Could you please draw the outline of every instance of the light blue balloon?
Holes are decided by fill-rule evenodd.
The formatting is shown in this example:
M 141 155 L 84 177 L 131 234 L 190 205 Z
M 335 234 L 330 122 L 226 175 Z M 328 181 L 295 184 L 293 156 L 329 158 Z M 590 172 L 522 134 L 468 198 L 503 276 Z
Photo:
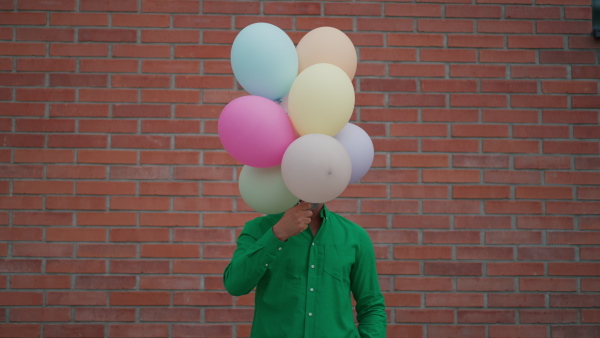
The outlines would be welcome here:
M 245 27 L 236 37 L 231 48 L 231 64 L 235 78 L 246 91 L 251 94 L 268 98 L 272 100 L 279 100 L 287 95 L 298 72 L 298 56 L 293 42 L 285 32 L 276 26 L 266 23 L 255 23 Z

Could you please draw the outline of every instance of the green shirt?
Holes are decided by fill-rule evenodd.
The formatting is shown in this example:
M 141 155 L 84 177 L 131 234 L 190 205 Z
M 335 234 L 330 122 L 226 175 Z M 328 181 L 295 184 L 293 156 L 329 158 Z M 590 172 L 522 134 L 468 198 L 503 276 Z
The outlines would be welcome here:
M 314 238 L 310 228 L 284 242 L 279 241 L 272 232 L 272 227 L 284 214 L 268 215 L 247 222 L 237 241 L 237 248 L 230 263 L 224 271 L 224 284 L 229 293 L 235 296 L 247 294 L 256 287 L 254 317 L 251 336 L 260 338 L 279 337 L 293 338 L 298 337 L 386 337 L 386 317 L 384 300 L 379 286 L 372 243 L 366 231 L 356 224 L 328 210 L 324 206 L 320 214 L 323 219 L 321 227 Z M 354 321 L 351 293 L 356 301 L 358 329 Z

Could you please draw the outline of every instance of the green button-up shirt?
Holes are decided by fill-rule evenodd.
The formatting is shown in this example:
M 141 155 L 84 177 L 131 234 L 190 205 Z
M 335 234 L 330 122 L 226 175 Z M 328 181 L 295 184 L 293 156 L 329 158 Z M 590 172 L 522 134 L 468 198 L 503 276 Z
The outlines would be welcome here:
M 330 211 L 324 206 L 321 212 L 323 222 L 315 237 L 309 228 L 284 242 L 279 241 L 272 232 L 272 226 L 277 223 L 283 214 L 269 215 L 247 222 L 238 239 L 237 248 L 230 263 L 224 273 L 224 284 L 229 293 L 236 296 L 247 294 L 256 287 L 254 318 L 251 337 L 267 338 L 272 337 L 332 337 L 386 337 L 386 317 L 384 301 L 379 286 L 372 243 L 366 231 L 356 224 Z M 351 294 L 355 298 L 358 329 L 355 325 Z

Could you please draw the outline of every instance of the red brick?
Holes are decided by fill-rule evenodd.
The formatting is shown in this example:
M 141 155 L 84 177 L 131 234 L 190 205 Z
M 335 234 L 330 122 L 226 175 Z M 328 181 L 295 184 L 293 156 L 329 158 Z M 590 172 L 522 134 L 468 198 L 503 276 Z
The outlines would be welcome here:
M 477 22 L 477 33 L 508 33 L 533 34 L 533 25 L 531 21 L 511 20 L 481 20 Z
M 50 74 L 50 86 L 71 87 L 106 87 L 108 84 L 108 76 L 99 74 L 94 75 L 88 74 Z
M 539 141 L 519 140 L 483 140 L 483 151 L 491 153 L 539 153 L 540 146 Z
M 571 199 L 573 195 L 571 187 L 516 187 L 516 197 L 519 199 Z
M 582 51 L 540 51 L 540 63 L 555 63 L 566 64 L 570 63 L 574 64 L 589 63 L 594 63 L 595 57 L 594 52 Z
M 510 217 L 504 216 L 458 216 L 458 215 L 454 217 L 455 226 L 456 229 L 509 229 L 511 226 L 511 222 Z
M 462 48 L 460 47 L 483 48 L 500 48 L 504 47 L 504 37 L 500 36 L 490 35 L 479 35 L 475 36 L 471 35 L 448 35 L 448 47 L 455 47 Z
M 400 278 L 396 278 L 395 290 L 406 291 L 448 291 L 452 290 L 452 281 L 450 278 L 438 277 L 410 277 L 404 276 Z
M 35 10 L 58 11 L 72 11 L 76 9 L 76 0 L 64 0 L 44 1 L 40 2 L 35 0 L 20 0 L 18 6 L 18 10 Z
M 69 337 L 83 336 L 88 337 L 102 337 L 104 334 L 104 326 L 100 324 L 95 325 L 93 324 L 46 324 L 44 327 L 44 337 L 56 338 Z
M 572 65 L 572 76 L 574 79 L 581 78 L 585 78 L 594 79 L 598 77 L 600 73 L 600 67 L 596 66 L 578 66 L 574 65 L 573 67 Z
M 135 309 L 131 308 L 109 308 L 83 307 L 79 307 L 75 309 L 75 317 L 74 317 L 76 321 L 85 321 L 114 322 L 131 322 L 135 321 Z
M 199 155 L 197 152 L 177 151 L 141 151 L 140 158 L 140 163 L 143 164 L 199 164 Z
M 85 11 L 106 11 L 111 12 L 115 11 L 119 12 L 123 11 L 127 12 L 131 12 L 138 11 L 137 0 L 81 0 L 80 6 L 80 10 Z
M 106 271 L 106 265 L 104 261 L 96 260 L 72 260 L 64 259 L 62 260 L 47 260 L 46 265 L 46 272 L 49 273 L 105 273 Z M 47 301 L 48 305 L 51 305 L 50 294 L 47 295 L 48 298 Z M 62 303 L 56 302 L 57 305 Z M 67 305 L 65 302 L 63 305 Z M 90 303 L 85 305 L 91 305 Z
M 403 154 L 401 155 L 392 155 L 392 167 L 448 167 L 449 160 L 447 155 L 435 154 Z
M 452 94 L 450 97 L 450 105 L 453 107 L 496 107 L 501 108 L 507 106 L 507 101 L 505 95 L 479 94 Z
M 565 291 L 563 292 L 576 291 L 577 289 L 577 279 L 567 278 L 555 278 L 539 277 L 537 278 L 520 278 L 519 290 L 524 291 L 550 291 L 554 292 Z
M 196 290 L 200 288 L 200 277 L 188 276 L 142 276 L 140 279 L 140 289 L 154 289 L 161 290 L 165 289 L 170 290 L 189 289 Z
M 49 165 L 47 168 L 47 172 L 46 174 L 48 178 L 92 178 L 101 179 L 106 177 L 106 168 L 103 166 L 93 166 L 71 165 Z
M 52 181 L 15 181 L 13 187 L 13 193 L 18 194 L 37 194 L 41 195 L 46 194 L 73 194 L 74 182 Z
M 112 27 L 159 27 L 163 28 L 165 27 L 169 27 L 170 23 L 170 15 L 140 14 L 112 14 Z
M 170 148 L 170 138 L 165 136 L 156 136 L 134 135 L 113 135 L 111 142 L 112 147 L 117 148 L 131 148 L 162 149 L 166 149 Z
M 565 66 L 552 66 L 536 65 L 528 66 L 516 65 L 512 65 L 511 68 L 511 76 L 514 78 L 567 78 L 567 71 Z
M 456 276 L 467 275 L 478 276 L 482 274 L 482 267 L 481 263 L 445 262 L 425 262 L 424 265 L 425 270 L 425 275 L 445 275 Z
M 488 170 L 484 172 L 484 183 L 511 183 L 534 184 L 539 184 L 541 181 L 541 176 L 539 172 L 531 171 L 517 171 L 492 170 Z
M 96 258 L 137 258 L 137 249 L 136 245 L 130 244 L 121 245 L 119 244 L 83 244 L 79 243 L 78 248 L 77 257 Z
M 454 294 L 438 294 L 426 294 L 426 306 L 429 307 L 483 307 L 484 301 L 483 294 L 472 294 L 468 293 Z
M 115 306 L 141 306 L 164 305 L 169 305 L 169 292 L 143 292 L 137 291 L 135 292 L 111 292 L 110 305 Z
M 153 29 L 151 30 L 142 30 L 141 42 L 146 43 L 197 43 L 200 41 L 199 36 L 200 36 L 198 31 L 190 30 L 157 30 Z
M 479 56 L 479 61 L 482 62 L 496 63 L 500 62 L 509 63 L 534 63 L 536 58 L 534 51 L 524 50 L 481 50 Z
M 480 209 L 480 203 L 477 201 L 457 201 L 423 201 L 423 212 L 428 213 L 453 213 L 461 214 L 478 213 Z
M 43 167 L 36 165 L 12 165 L 8 164 L 6 165 L 0 165 L 0 177 L 7 178 L 42 178 L 43 172 Z
M 113 104 L 113 117 L 124 117 L 145 118 L 170 117 L 170 106 L 168 105 L 131 104 Z M 114 76 L 113 79 L 114 82 Z
M 359 56 L 361 60 L 370 61 L 417 61 L 416 56 L 416 49 L 399 49 L 393 53 L 394 54 L 390 56 L 389 49 L 383 48 L 362 48 L 360 52 Z
M 142 244 L 141 253 L 141 257 L 152 257 L 156 258 L 160 257 L 177 258 L 200 258 L 200 246 L 193 244 L 179 244 L 175 245 L 171 244 Z
M 197 184 L 184 183 L 176 182 L 140 182 L 139 193 L 141 195 L 162 195 L 171 196 L 178 195 L 182 196 L 187 195 L 197 196 L 199 193 L 199 188 Z
M 124 273 L 128 274 L 135 273 L 168 274 L 169 272 L 169 261 L 167 260 L 160 261 L 156 260 L 116 260 L 111 263 L 111 270 L 110 272 L 114 274 L 119 273 Z
M 575 93 L 587 93 L 594 94 L 598 92 L 598 86 L 596 82 L 590 81 L 544 81 L 542 84 L 542 91 L 545 93 L 566 93 L 570 94 Z
M 33 210 L 31 209 L 37 210 L 41 209 L 42 203 L 41 196 L 0 196 L 0 208 L 5 209 L 12 209 Z
M 536 8 L 525 6 L 505 6 L 505 14 L 506 18 L 513 19 L 542 19 L 546 20 L 551 19 L 561 19 L 561 13 L 560 8 L 552 6 L 537 6 Z
M 514 337 L 533 338 L 542 337 L 546 336 L 547 332 L 547 328 L 543 326 L 535 325 L 515 325 L 507 326 L 503 325 L 501 326 L 490 326 L 489 330 L 490 334 L 490 338 Z
M 393 218 L 393 228 L 429 228 L 450 229 L 450 220 L 448 216 L 415 215 L 395 215 Z
M 37 305 L 39 306 L 42 305 L 42 298 L 43 294 L 36 292 L 8 292 L 6 291 L 2 293 L 3 297 L 0 300 L 0 305 L 4 306 L 11 305 L 24 305 L 28 306 Z
M 489 276 L 516 276 L 529 275 L 538 276 L 544 274 L 544 265 L 542 262 L 538 263 L 533 263 L 529 262 L 523 263 L 517 263 L 511 262 L 507 263 L 501 262 L 496 263 L 487 263 L 487 272 Z
M 454 312 L 451 310 L 423 309 L 410 309 L 402 310 L 396 309 L 395 314 L 396 320 L 404 322 L 417 322 L 440 323 L 452 323 L 454 320 Z
M 104 117 L 108 116 L 108 104 L 84 104 L 69 103 L 65 104 L 50 104 L 50 116 L 55 117 L 59 116 L 62 117 Z
M 497 214 L 503 214 L 507 213 L 514 214 L 541 214 L 542 208 L 541 202 L 512 201 L 485 201 L 485 209 L 486 213 Z
M 95 290 L 104 289 L 134 289 L 136 286 L 136 278 L 133 276 L 77 276 L 76 278 L 75 287 L 78 289 L 91 289 Z
M 402 31 L 409 32 L 413 30 L 413 20 L 409 19 L 387 18 L 362 18 L 360 17 L 356 19 L 357 21 L 357 27 L 358 31 L 370 31 L 368 32 L 377 31 L 391 31 L 395 32 Z M 388 33 L 388 38 L 394 35 L 393 33 Z
M 464 198 L 489 199 L 489 198 L 498 199 L 504 199 L 510 197 L 510 187 L 506 186 L 492 186 L 487 185 L 483 186 L 453 186 L 453 198 L 457 199 Z
M 200 1 L 179 0 L 166 2 L 158 0 L 144 0 L 142 3 L 142 12 L 175 13 L 180 13 L 184 12 L 191 13 L 198 13 L 200 6 L 199 7 Z
M 545 307 L 545 295 L 541 294 L 490 294 L 488 297 L 488 306 L 491 307 Z
M 600 335 L 600 325 L 591 325 L 553 325 L 551 329 L 553 337 L 592 337 Z
M 512 259 L 513 255 L 513 249 L 506 247 L 456 247 L 456 259 L 463 260 L 508 260 Z
M 480 326 L 470 325 L 466 326 L 462 325 L 454 325 L 456 324 L 447 326 L 443 325 L 432 325 L 428 326 L 428 338 L 441 337 L 452 337 L 471 338 L 484 337 L 486 334 L 486 330 L 485 326 Z
M 19 101 L 32 101 L 55 102 L 62 102 L 75 101 L 75 89 L 44 88 L 18 88 L 16 91 L 16 99 Z
M 27 12 L 2 12 L 0 15 L 0 21 L 4 25 L 46 25 L 46 13 L 38 12 L 29 13 Z
M 153 229 L 147 228 L 143 229 L 141 228 L 139 229 L 111 229 L 110 236 L 111 241 L 116 242 L 129 242 L 127 241 L 135 242 L 152 241 L 150 242 L 163 241 L 168 241 L 169 237 L 168 233 L 169 233 L 168 229 Z
M 597 142 L 587 141 L 544 141 L 543 146 L 544 153 L 557 154 L 598 154 L 600 151 L 600 147 Z
M 2 42 L 0 45 L 0 55 L 4 55 L 19 56 L 21 55 L 26 56 L 44 56 L 46 52 L 46 48 L 45 44 L 41 43 L 20 43 L 6 42 Z
M 462 291 L 514 291 L 514 280 L 511 278 L 458 278 L 457 283 L 457 290 Z M 461 263 L 464 264 L 477 264 L 475 263 Z
M 16 275 L 11 277 L 11 289 L 69 289 L 71 286 L 71 276 L 20 276 Z
M 542 261 L 551 260 L 574 260 L 575 256 L 575 252 L 572 248 L 552 247 L 546 247 L 542 248 L 534 247 L 520 247 L 518 252 L 520 260 L 544 260 Z M 551 244 L 557 244 L 555 243 L 548 243 Z
M 66 322 L 71 320 L 71 310 L 67 308 L 12 308 L 10 315 L 10 321 L 13 322 L 31 321 L 40 322 Z
M 74 41 L 75 32 L 74 29 L 65 29 L 43 28 L 18 28 L 16 36 L 17 40 L 26 41 L 55 41 L 70 42 Z
M 108 15 L 103 13 L 50 13 L 50 25 L 55 26 L 108 26 Z
M 48 212 L 33 212 L 13 212 L 13 225 L 72 225 L 72 213 Z
M 248 1 L 239 1 L 235 3 L 230 3 L 218 1 L 203 1 L 203 13 L 228 14 L 259 14 L 260 4 L 254 2 Z
M 50 46 L 50 56 L 108 56 L 108 44 L 78 44 L 56 43 L 52 43 Z
M 102 292 L 47 292 L 47 305 L 84 305 L 88 306 L 99 305 L 106 305 L 106 293 Z
M 598 263 L 548 263 L 548 275 L 561 276 L 598 276 L 598 269 L 600 266 Z
M 545 323 L 551 324 L 558 323 L 576 323 L 579 317 L 577 311 L 573 310 L 528 310 L 524 309 L 519 311 L 520 319 L 520 323 L 536 323 L 534 324 Z
M 451 259 L 452 255 L 452 248 L 439 246 L 438 247 L 432 246 L 394 246 L 394 258 L 403 260 L 410 259 L 417 259 L 421 260 L 434 259 Z
M 3 77 L 0 80 L 0 85 L 5 86 L 43 86 L 45 82 L 45 78 L 44 74 L 37 74 L 15 73 L 3 73 Z
M 448 170 L 426 169 L 422 171 L 422 176 L 423 182 L 429 183 L 433 182 L 438 183 L 438 182 L 451 183 L 478 183 L 480 180 L 480 175 L 479 171 L 473 170 L 460 170 L 456 169 Z
M 132 29 L 115 29 L 93 28 L 81 28 L 78 32 L 78 37 L 80 42 L 136 42 L 136 30 Z
M 447 33 L 451 32 L 462 33 L 470 33 L 474 32 L 474 20 L 438 19 L 417 19 L 417 30 L 420 32 L 442 32 Z
M 214 28 L 227 29 L 231 28 L 232 24 L 232 16 L 224 16 L 212 15 L 208 16 L 204 15 L 174 15 L 173 20 L 173 27 L 178 28 L 182 27 L 187 28 Z M 237 19 L 239 20 L 239 16 Z
M 207 336 L 222 337 L 229 337 L 233 335 L 232 326 L 228 324 L 226 325 L 210 324 L 206 325 L 194 324 L 173 324 L 173 333 L 174 337 L 188 337 L 193 336 L 199 332 L 201 332 Z M 240 325 L 238 323 L 238 330 L 240 329 Z
M 486 244 L 542 244 L 542 239 L 540 232 L 516 231 L 506 231 L 496 232 L 488 231 L 486 234 Z

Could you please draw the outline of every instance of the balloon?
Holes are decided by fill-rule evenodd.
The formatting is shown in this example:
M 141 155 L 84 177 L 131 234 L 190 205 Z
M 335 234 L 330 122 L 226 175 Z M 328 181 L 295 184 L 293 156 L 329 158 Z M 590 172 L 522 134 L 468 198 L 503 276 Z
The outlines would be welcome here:
M 350 156 L 352 168 L 350 183 L 354 183 L 361 179 L 368 171 L 373 163 L 374 155 L 374 147 L 371 139 L 367 133 L 363 129 L 356 125 L 349 122 L 334 138 L 342 144 Z
M 341 194 L 348 185 L 352 170 L 350 157 L 342 144 L 331 136 L 320 134 L 308 134 L 298 138 L 289 146 L 284 155 L 281 166 L 282 175 L 286 186 L 293 194 L 304 201 L 312 203 L 322 203 L 332 200 Z
M 327 63 L 335 65 L 342 69 L 352 81 L 355 74 L 357 66 L 357 56 L 355 48 L 349 37 L 336 28 L 330 27 L 321 27 L 310 31 L 299 42 L 296 48 L 298 54 L 299 68 L 299 72 L 317 63 Z
M 224 147 L 237 161 L 250 166 L 263 168 L 280 165 L 284 152 L 296 137 L 295 131 L 289 118 L 278 104 L 264 97 L 247 95 L 235 99 L 225 106 L 219 117 L 218 124 L 218 134 Z
M 256 168 L 245 165 L 242 169 L 239 179 L 239 187 L 240 193 L 244 201 L 253 209 L 258 212 L 266 214 L 274 214 L 283 212 L 292 207 L 299 201 L 299 198 L 293 195 L 286 187 L 283 180 L 280 166 L 265 168 Z
M 232 45 L 231 54 L 231 65 L 235 78 L 248 93 L 268 98 L 272 100 L 278 100 L 287 94 L 298 72 L 298 58 L 294 44 L 287 34 L 276 26 L 266 23 L 255 23 L 243 28 L 236 37 Z
M 333 136 L 339 132 L 348 122 L 353 112 L 355 100 L 354 89 L 351 81 L 339 67 L 329 64 L 321 63 L 309 67 L 298 75 L 291 88 L 288 97 L 288 106 L 290 119 L 299 135 L 318 133 Z

